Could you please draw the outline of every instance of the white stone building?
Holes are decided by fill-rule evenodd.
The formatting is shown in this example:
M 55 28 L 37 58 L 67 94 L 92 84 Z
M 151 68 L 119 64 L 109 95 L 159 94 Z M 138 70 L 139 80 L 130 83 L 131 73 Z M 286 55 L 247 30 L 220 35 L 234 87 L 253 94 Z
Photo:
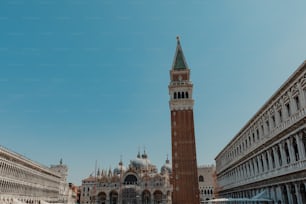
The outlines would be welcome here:
M 200 201 L 204 201 L 213 199 L 215 198 L 214 193 L 214 189 L 215 183 L 214 178 L 215 170 L 215 166 L 213 165 L 202 165 L 198 167 L 198 178 L 200 197 Z
M 306 203 L 306 60 L 270 98 L 215 158 L 216 162 L 216 168 L 219 197 L 257 197 L 268 198 L 272 200 L 276 203 L 284 203 L 301 204 Z
M 171 204 L 171 199 L 172 187 L 170 183 L 171 166 L 168 159 L 161 169 L 160 174 L 155 165 L 152 164 L 145 152 L 143 155 L 138 154 L 136 159 L 130 161 L 130 165 L 127 169 L 121 161 L 118 166 L 118 167 L 112 170 L 104 171 L 98 171 L 96 176 L 92 175 L 82 181 L 81 192 L 81 204 L 93 203 L 106 204 L 141 204 L 139 203 L 148 204 L 154 203 Z
M 35 204 L 50 203 L 65 203 L 67 200 L 68 192 L 66 180 L 67 172 L 67 167 L 61 163 L 59 165 L 55 165 L 50 168 L 37 163 L 17 153 L 0 146 L 0 204 L 27 203 Z

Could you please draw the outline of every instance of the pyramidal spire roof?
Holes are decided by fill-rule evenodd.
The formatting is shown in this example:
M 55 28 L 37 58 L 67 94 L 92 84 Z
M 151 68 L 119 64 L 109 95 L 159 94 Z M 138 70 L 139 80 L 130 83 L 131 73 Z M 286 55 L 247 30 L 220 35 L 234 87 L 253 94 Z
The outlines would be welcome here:
M 172 67 L 172 69 L 188 69 L 188 66 L 185 59 L 182 48 L 180 44 L 180 40 L 178 35 L 177 37 L 177 44 L 176 51 Z

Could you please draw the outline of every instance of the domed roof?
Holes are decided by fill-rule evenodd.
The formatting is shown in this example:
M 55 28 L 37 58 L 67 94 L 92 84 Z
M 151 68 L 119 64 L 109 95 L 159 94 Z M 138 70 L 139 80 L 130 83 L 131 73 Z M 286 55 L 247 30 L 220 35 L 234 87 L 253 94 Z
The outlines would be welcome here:
M 141 155 L 141 157 L 139 152 L 136 159 L 135 157 L 135 159 L 130 161 L 130 163 L 132 167 L 141 168 L 147 168 L 147 167 L 152 165 L 150 160 L 149 160 L 147 155 L 145 151 L 144 150 L 144 154 Z
M 126 170 L 126 168 L 123 164 L 121 160 L 118 165 L 113 171 L 114 175 L 117 175 L 121 173 L 121 172 L 125 172 Z
M 166 163 L 161 167 L 161 173 L 166 173 L 164 172 L 171 173 L 172 173 L 172 166 L 169 161 L 167 157 Z

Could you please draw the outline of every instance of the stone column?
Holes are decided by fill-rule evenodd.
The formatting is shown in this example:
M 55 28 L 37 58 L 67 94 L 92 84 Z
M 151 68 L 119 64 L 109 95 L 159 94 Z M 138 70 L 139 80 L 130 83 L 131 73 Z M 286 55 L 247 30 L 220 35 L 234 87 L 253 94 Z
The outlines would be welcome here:
M 247 179 L 247 169 L 246 164 L 243 164 L 243 170 L 244 174 L 243 172 L 243 178 L 244 180 Z
M 306 91 L 302 88 L 300 83 L 297 84 L 297 85 L 300 95 L 299 93 L 299 98 L 301 107 L 305 107 L 306 105 Z
M 277 127 L 280 125 L 281 121 L 282 121 L 280 117 L 279 112 L 281 109 L 278 108 L 278 110 L 275 105 L 275 122 Z
M 301 131 L 299 132 L 295 135 L 293 136 L 295 136 L 298 148 L 299 156 L 300 156 L 300 160 L 302 160 L 306 159 L 306 157 L 304 145 L 302 140 L 303 134 L 303 132 Z
M 272 191 L 271 198 L 276 204 L 277 200 L 276 187 L 277 186 L 272 186 Z
M 268 171 L 266 159 L 266 154 L 264 153 L 262 153 L 262 158 L 264 166 L 264 170 L 267 171 Z
M 253 157 L 250 161 L 251 171 L 251 176 L 254 177 L 255 175 L 255 170 L 254 161 Z
M 267 137 L 268 135 L 268 131 L 269 133 L 268 128 L 266 122 L 266 120 L 263 120 L 263 133 L 264 137 Z
M 294 183 L 296 193 L 298 204 L 303 204 L 301 195 L 298 183 Z
M 274 158 L 275 164 L 275 168 L 279 168 L 280 167 L 278 153 L 277 155 L 277 150 L 275 146 L 273 148 L 272 146 Z
M 284 148 L 284 141 L 283 141 L 279 143 L 279 146 L 282 159 L 282 164 L 283 166 L 287 164 L 286 154 Z
M 282 200 L 282 193 L 281 186 L 278 185 L 278 187 L 277 185 L 275 191 L 276 189 L 276 201 L 280 200 L 281 202 Z
M 267 153 L 269 165 L 270 172 L 273 168 L 274 169 L 272 162 L 273 163 L 272 161 L 272 157 L 271 156 L 272 152 L 271 151 L 273 150 L 269 149 L 271 150 L 267 150 Z
M 258 171 L 257 167 L 256 162 L 257 157 L 255 157 L 253 158 L 254 172 L 254 176 L 257 176 L 258 175 Z
M 287 194 L 289 203 L 292 204 L 293 202 L 291 193 L 291 189 L 289 184 L 285 184 L 285 186 L 287 190 Z
M 259 171 L 258 174 L 261 174 L 263 171 L 262 167 L 261 162 L 260 156 L 257 156 L 258 166 Z
M 294 148 L 293 150 L 292 138 L 290 138 L 286 140 L 289 152 L 290 159 L 290 163 L 294 163 L 295 161 Z

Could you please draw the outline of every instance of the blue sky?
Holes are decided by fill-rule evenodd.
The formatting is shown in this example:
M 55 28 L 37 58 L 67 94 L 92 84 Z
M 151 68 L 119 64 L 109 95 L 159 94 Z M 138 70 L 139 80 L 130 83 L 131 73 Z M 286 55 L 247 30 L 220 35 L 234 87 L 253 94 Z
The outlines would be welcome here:
M 198 164 L 213 164 L 215 157 L 230 140 L 306 58 L 306 1 L 298 0 L 293 2 L 270 0 L 185 1 L 159 0 L 154 1 L 64 0 L 0 0 L 0 144 L 45 165 L 58 163 L 61 157 L 69 167 L 69 181 L 78 184 L 94 170 L 96 160 L 99 167 L 106 169 L 117 166 L 121 154 L 125 165 L 136 156 L 139 148 L 143 151 L 144 146 L 151 160 L 159 169 L 164 162 L 168 153 L 171 158 L 169 95 L 168 97 L 169 72 L 175 52 L 177 35 L 181 36 L 181 44 L 188 64 L 191 69 L 191 79 L 194 84 L 194 109 Z

